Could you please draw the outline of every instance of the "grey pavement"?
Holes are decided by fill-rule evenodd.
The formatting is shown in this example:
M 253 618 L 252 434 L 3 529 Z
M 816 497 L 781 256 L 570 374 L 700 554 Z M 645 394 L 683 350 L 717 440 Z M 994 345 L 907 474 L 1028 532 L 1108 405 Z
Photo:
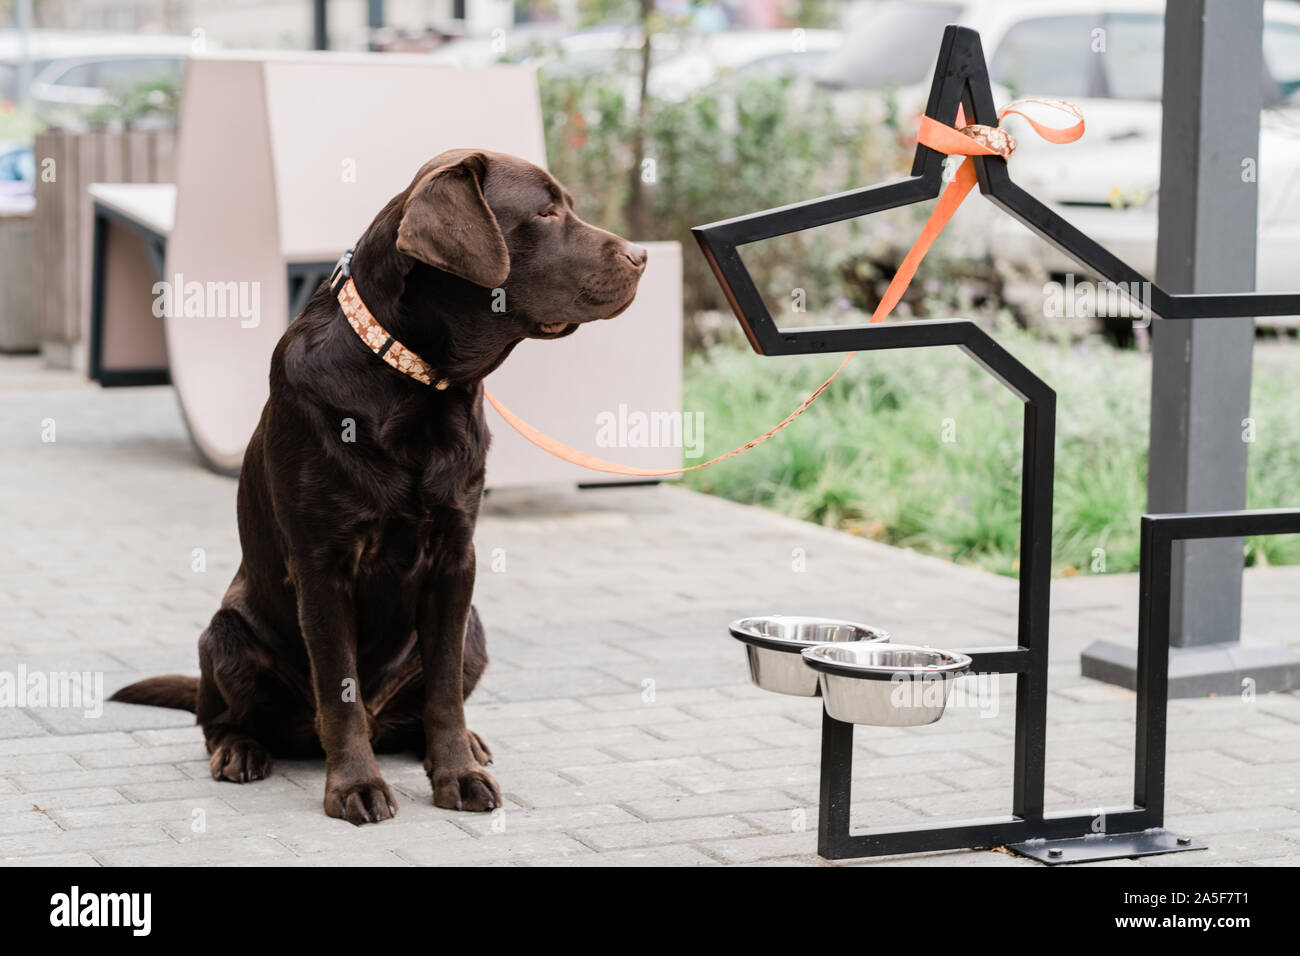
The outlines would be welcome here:
M 7 864 L 414 865 L 821 865 L 815 846 L 820 702 L 770 695 L 749 685 L 741 649 L 726 633 L 726 622 L 743 614 L 777 612 L 845 616 L 883 626 L 905 642 L 964 647 L 1014 642 L 1015 582 L 670 486 L 599 490 L 551 489 L 490 494 L 479 526 L 477 600 L 489 634 L 491 666 L 468 708 L 470 725 L 490 742 L 507 806 L 493 815 L 468 815 L 434 808 L 418 759 L 380 758 L 402 806 L 396 820 L 358 829 L 322 814 L 323 762 L 279 760 L 270 779 L 245 786 L 211 781 L 200 733 L 187 713 L 109 703 L 97 717 L 73 707 L 0 706 L 0 862 Z M 199 468 L 170 388 L 101 390 L 26 359 L 0 358 L 0 671 L 102 673 L 105 692 L 145 675 L 196 669 L 195 643 L 238 562 L 233 482 Z M 1167 825 L 1207 841 L 1212 849 L 1111 865 L 1300 864 L 1300 693 L 1172 702 Z M 858 728 L 853 816 L 855 826 L 894 825 L 1005 813 L 1010 810 L 1014 691 L 1008 682 L 954 705 L 938 724 L 914 729 Z M 1048 810 L 1093 809 L 1130 800 L 1134 695 L 1079 677 L 1078 652 L 1096 637 L 1134 638 L 1137 599 L 1135 575 L 1099 575 L 1054 583 L 1047 777 Z M 1300 643 L 1300 568 L 1265 568 L 1247 572 L 1247 639 Z M 869 861 L 862 865 L 1038 865 L 999 851 L 958 851 Z

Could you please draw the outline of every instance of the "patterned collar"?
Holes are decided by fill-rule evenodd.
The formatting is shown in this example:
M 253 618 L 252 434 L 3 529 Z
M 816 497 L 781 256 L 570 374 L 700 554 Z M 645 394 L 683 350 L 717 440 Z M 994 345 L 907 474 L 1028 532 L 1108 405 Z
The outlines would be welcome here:
M 393 337 L 372 314 L 361 299 L 350 272 L 350 266 L 353 250 L 349 249 L 340 259 L 329 279 L 330 289 L 336 296 L 348 322 L 366 346 L 388 365 L 417 381 L 444 391 L 450 384 L 448 377 L 439 377 L 437 370 Z

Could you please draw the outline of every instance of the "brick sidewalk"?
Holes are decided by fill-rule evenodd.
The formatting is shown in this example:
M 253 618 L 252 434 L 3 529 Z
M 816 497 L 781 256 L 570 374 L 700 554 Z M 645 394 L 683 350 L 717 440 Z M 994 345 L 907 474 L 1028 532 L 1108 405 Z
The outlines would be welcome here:
M 418 760 L 388 756 L 380 761 L 402 807 L 396 820 L 358 829 L 322 815 L 323 762 L 279 761 L 269 780 L 242 786 L 211 781 L 199 731 L 186 713 L 108 703 L 97 719 L 75 710 L 0 708 L 0 860 L 8 864 L 757 864 L 815 864 L 819 703 L 765 694 L 749 686 L 740 648 L 725 633 L 730 618 L 767 611 L 848 616 L 884 626 L 903 641 L 954 647 L 1009 643 L 1014 638 L 1015 582 L 670 487 L 492 494 L 480 525 L 478 603 L 487 627 L 492 664 L 469 706 L 470 725 L 490 741 L 508 807 L 494 816 L 434 809 Z M 195 643 L 238 562 L 233 483 L 197 467 L 170 388 L 100 391 L 25 359 L 0 361 L 0 528 L 0 671 L 103 671 L 107 691 L 146 674 L 196 670 Z M 1150 858 L 1143 865 L 1300 862 L 1300 694 L 1172 703 L 1168 825 L 1208 841 L 1209 852 Z M 1114 575 L 1059 581 L 1054 588 L 1047 780 L 1050 811 L 1118 804 L 1130 799 L 1134 695 L 1078 677 L 1078 652 L 1095 637 L 1136 634 L 1136 577 Z M 1005 813 L 1009 809 L 1013 697 L 1006 681 L 994 717 L 956 706 L 935 726 L 913 729 L 859 728 L 854 822 L 881 825 Z M 1246 630 L 1251 639 L 1300 642 L 1300 568 L 1248 572 Z M 999 852 L 958 852 L 870 863 L 1037 866 Z M 52 418 L 57 441 L 41 441 Z M 207 570 L 192 570 L 198 548 Z

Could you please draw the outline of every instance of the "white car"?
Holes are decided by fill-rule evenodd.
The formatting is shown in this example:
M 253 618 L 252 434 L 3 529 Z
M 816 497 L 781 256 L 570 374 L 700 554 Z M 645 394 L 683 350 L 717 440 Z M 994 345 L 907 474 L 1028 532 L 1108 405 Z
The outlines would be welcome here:
M 107 102 L 105 90 L 168 71 L 177 76 L 194 45 L 192 37 L 148 34 L 112 34 L 72 31 L 34 30 L 29 33 L 25 42 L 17 30 L 0 30 L 0 100 L 17 102 L 29 94 L 38 106 L 98 106 Z M 24 56 L 29 64 L 29 90 L 20 89 Z
M 702 36 L 689 43 L 676 55 L 652 67 L 648 86 L 653 95 L 672 100 L 684 100 L 696 92 L 725 79 L 758 76 L 814 74 L 824 57 L 840 48 L 844 37 L 839 31 L 794 29 L 730 31 Z
M 679 102 L 717 82 L 734 77 L 785 74 L 811 75 L 824 56 L 838 48 L 844 37 L 839 31 L 790 29 L 786 30 L 735 30 L 692 36 L 671 32 L 652 34 L 652 66 L 648 84 L 651 95 Z M 625 77 L 628 102 L 635 102 L 640 90 L 636 79 L 642 45 L 639 29 L 592 29 L 558 37 L 535 32 L 503 31 L 498 37 L 457 40 L 429 54 L 432 60 L 450 65 L 476 66 L 504 60 L 534 64 L 550 74 L 579 76 L 614 75 Z
M 81 111 L 113 104 L 118 92 L 144 82 L 162 81 L 173 87 L 179 87 L 183 79 L 187 54 L 122 54 L 79 58 L 55 62 L 37 75 L 31 86 L 31 98 L 38 110 L 46 113 L 62 109 Z
M 1143 275 L 1154 275 L 1157 200 L 1159 181 L 1164 4 L 1158 0 L 1071 0 L 991 2 L 884 3 L 872 8 L 859 32 L 851 32 L 840 53 L 825 60 L 818 79 L 840 89 L 892 89 L 904 114 L 923 109 L 943 25 L 953 22 L 979 30 L 998 106 L 1017 96 L 1059 97 L 1077 104 L 1088 128 L 1082 140 L 1066 146 L 1047 145 L 1012 116 L 1008 123 L 1021 144 L 1011 164 L 1015 181 Z M 1263 48 L 1265 71 L 1259 155 L 1259 234 L 1256 288 L 1262 292 L 1295 289 L 1295 264 L 1300 261 L 1300 3 L 1265 2 Z M 1006 215 L 989 208 L 952 225 L 1007 263 L 1056 274 L 1080 271 L 1076 263 Z M 1105 44 L 1104 56 L 1094 51 L 1099 36 Z M 1051 112 L 1044 112 L 1043 121 L 1058 122 Z

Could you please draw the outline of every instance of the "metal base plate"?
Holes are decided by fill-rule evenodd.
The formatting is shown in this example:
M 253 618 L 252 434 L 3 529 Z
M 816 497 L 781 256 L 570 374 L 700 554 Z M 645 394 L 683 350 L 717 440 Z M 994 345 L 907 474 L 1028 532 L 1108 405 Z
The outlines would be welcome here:
M 1102 861 L 1204 849 L 1208 848 L 1206 844 L 1188 837 L 1179 837 L 1162 828 L 1129 833 L 1109 834 L 1095 834 L 1074 838 L 1050 840 L 1033 840 L 1007 846 L 1016 853 L 1049 865 Z

